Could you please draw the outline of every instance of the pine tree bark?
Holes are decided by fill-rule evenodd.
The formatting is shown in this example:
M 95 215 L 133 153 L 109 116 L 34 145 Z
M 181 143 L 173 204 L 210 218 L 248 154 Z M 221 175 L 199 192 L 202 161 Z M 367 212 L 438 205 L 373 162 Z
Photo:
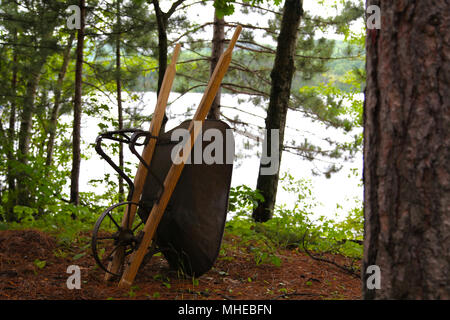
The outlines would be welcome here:
M 168 43 L 166 27 L 167 27 L 167 21 L 168 19 L 164 13 L 160 8 L 158 0 L 153 0 L 153 3 L 157 22 L 158 34 L 158 83 L 157 92 L 158 96 L 161 88 L 165 72 L 167 68 L 167 61 Z
M 367 5 L 378 5 L 381 9 L 381 30 L 369 30 L 366 43 L 367 59 L 366 63 L 367 81 L 364 110 L 364 204 L 365 226 L 363 269 L 362 276 L 363 295 L 365 299 L 450 299 L 450 138 L 449 134 L 450 122 L 450 55 L 450 7 L 447 0 L 375 1 L 368 0 Z M 371 274 L 364 272 L 371 265 L 379 266 L 381 273 L 381 289 L 370 289 L 366 286 Z
M 216 10 L 215 9 L 214 18 L 213 32 L 212 47 L 211 58 L 210 71 L 210 75 L 212 75 L 220 57 L 224 50 L 225 34 L 224 29 L 225 23 L 224 18 L 218 18 Z M 220 87 L 212 103 L 211 108 L 207 116 L 208 119 L 212 119 L 219 120 L 220 118 L 221 89 Z
M 122 101 L 121 68 L 121 33 L 120 35 L 121 30 L 120 1 L 116 0 L 117 22 L 117 27 L 116 50 L 116 87 L 117 95 L 118 117 L 118 128 L 119 130 L 123 129 L 123 114 Z M 123 171 L 124 165 L 123 143 L 119 141 L 119 168 Z M 124 201 L 124 182 L 123 178 L 119 175 L 119 202 Z
M 15 134 L 16 116 L 17 110 L 16 106 L 17 84 L 17 70 L 18 72 L 17 64 L 18 62 L 17 51 L 15 47 L 13 47 L 12 71 L 11 86 L 11 108 L 9 120 L 7 152 L 8 166 L 7 180 L 8 182 L 8 188 L 11 193 L 15 190 L 16 184 L 16 179 L 13 167 L 11 164 L 15 160 L 14 149 Z M 17 42 L 17 33 L 15 30 L 14 38 L 14 42 Z M 9 207 L 13 206 L 15 203 L 10 203 Z M 10 200 L 15 201 L 12 196 Z M 11 207 L 6 211 L 10 211 Z
M 285 127 L 290 95 L 291 85 L 295 69 L 294 61 L 298 30 L 303 13 L 302 0 L 286 0 L 284 6 L 280 32 L 277 42 L 277 47 L 274 65 L 271 74 L 271 88 L 270 99 L 265 124 L 267 132 L 267 146 L 268 154 L 278 153 L 279 163 L 281 163 Z M 264 197 L 265 201 L 259 203 L 252 216 L 255 221 L 264 222 L 268 220 L 272 217 L 276 198 L 279 175 L 279 166 L 274 175 L 261 175 L 261 169 L 265 166 L 261 163 L 256 187 Z M 271 150 L 271 137 L 270 130 L 279 130 L 279 150 Z
M 13 164 L 16 160 L 14 147 L 14 143 L 16 140 L 16 131 L 15 131 L 17 107 L 16 97 L 17 93 L 17 70 L 18 72 L 17 64 L 18 60 L 16 48 L 14 46 L 13 51 L 13 60 L 11 86 L 11 109 L 9 119 L 8 133 L 5 140 L 7 140 L 5 144 L 7 157 L 7 181 L 9 193 L 5 211 L 6 211 L 6 220 L 11 221 L 15 219 L 13 209 L 17 203 L 16 190 L 16 170 Z M 17 40 L 17 34 L 15 31 L 14 39 L 15 43 Z
M 9 119 L 8 138 L 8 143 L 7 156 L 8 162 L 7 169 L 8 171 L 7 176 L 8 188 L 10 192 L 9 202 L 8 204 L 7 213 L 12 215 L 13 206 L 15 205 L 16 200 L 13 195 L 13 193 L 16 187 L 16 179 L 14 170 L 12 164 L 15 159 L 14 146 L 14 142 L 16 137 L 15 130 L 16 121 L 17 105 L 17 87 L 18 59 L 17 50 L 16 46 L 18 33 L 16 28 L 14 28 L 13 35 L 13 43 L 14 41 L 13 50 L 12 67 L 11 90 L 11 110 Z M 16 15 L 17 13 L 17 5 L 15 5 L 13 10 Z
M 81 123 L 82 105 L 81 107 L 82 99 L 82 79 L 83 59 L 84 39 L 85 17 L 85 0 L 79 0 L 80 12 L 80 28 L 77 32 L 76 67 L 75 74 L 75 84 L 74 107 L 73 136 L 73 151 L 71 177 L 70 199 L 70 203 L 77 205 L 79 204 L 79 181 L 81 157 L 81 152 L 80 148 L 81 140 Z

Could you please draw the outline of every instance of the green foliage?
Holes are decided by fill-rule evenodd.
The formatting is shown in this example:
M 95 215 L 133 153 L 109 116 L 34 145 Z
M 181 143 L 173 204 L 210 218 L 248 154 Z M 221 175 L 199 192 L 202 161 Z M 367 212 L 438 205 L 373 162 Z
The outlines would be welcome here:
M 47 207 L 48 212 L 44 215 L 36 215 L 36 209 L 22 206 L 15 206 L 14 209 L 19 219 L 18 223 L 14 221 L 6 223 L 8 229 L 30 229 L 28 228 L 38 229 L 56 236 L 59 244 L 67 247 L 71 246 L 74 241 L 76 241 L 82 232 L 90 232 L 99 214 L 103 210 L 93 210 L 88 207 L 65 204 L 53 204 Z M 77 219 L 73 219 L 73 215 L 76 215 Z
M 252 212 L 253 208 L 257 206 L 259 202 L 263 202 L 264 198 L 258 190 L 254 190 L 245 185 L 241 185 L 236 187 L 231 187 L 229 195 L 229 205 L 228 212 L 235 214 L 241 214 L 247 212 Z
M 46 261 L 42 261 L 38 259 L 35 259 L 33 263 L 34 263 L 34 264 L 37 268 L 42 269 L 46 266 Z
M 214 0 L 214 6 L 216 10 L 217 14 L 219 18 L 233 14 L 235 9 L 234 6 L 235 1 L 233 0 Z M 271 3 L 272 2 L 277 6 L 281 4 L 281 0 L 243 0 L 244 3 L 250 3 L 252 6 L 261 4 L 265 2 Z
M 362 247 L 358 240 L 362 240 L 363 222 L 363 216 L 360 204 L 350 211 L 344 220 L 338 221 L 323 217 L 313 221 L 312 217 L 317 203 L 314 197 L 310 182 L 304 179 L 296 180 L 291 174 L 285 174 L 281 179 L 283 189 L 296 195 L 297 198 L 292 208 L 288 208 L 284 205 L 276 207 L 273 218 L 264 223 L 255 223 L 251 217 L 254 196 L 260 193 L 246 186 L 241 186 L 232 189 L 233 199 L 230 213 L 234 216 L 226 223 L 226 232 L 238 239 L 236 246 L 247 249 L 253 255 L 255 264 L 268 263 L 279 266 L 281 262 L 277 255 L 277 250 L 281 248 L 290 249 L 297 248 L 302 250 L 304 245 L 306 249 L 316 252 L 324 252 L 339 253 L 357 259 L 362 258 Z

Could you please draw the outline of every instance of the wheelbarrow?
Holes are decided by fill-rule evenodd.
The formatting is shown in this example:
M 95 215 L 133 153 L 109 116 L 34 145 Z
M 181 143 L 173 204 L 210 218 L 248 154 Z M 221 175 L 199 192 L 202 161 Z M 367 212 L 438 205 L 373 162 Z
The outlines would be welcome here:
M 189 276 L 200 276 L 212 267 L 219 253 L 226 218 L 234 155 L 234 142 L 230 127 L 224 122 L 217 120 L 205 120 L 218 89 L 231 61 L 232 51 L 243 27 L 238 25 L 227 49 L 221 56 L 211 77 L 202 99 L 192 120 L 185 121 L 175 128 L 167 132 L 160 132 L 163 117 L 175 74 L 175 66 L 181 46 L 176 45 L 170 66 L 167 68 L 150 126 L 150 130 L 128 129 L 105 132 L 98 136 L 96 142 L 96 150 L 128 184 L 129 190 L 126 201 L 111 206 L 100 215 L 94 227 L 91 243 L 94 258 L 99 267 L 105 271 L 105 279 L 109 280 L 114 276 L 121 277 L 119 287 L 130 287 L 141 264 L 147 262 L 155 253 L 160 252 L 164 255 L 170 266 Z M 115 141 L 127 144 L 130 150 L 140 161 L 134 181 L 102 150 L 105 140 Z M 224 137 L 213 143 L 224 151 L 216 162 L 194 159 L 194 153 L 202 155 L 212 144 L 204 136 L 210 129 Z M 174 132 L 184 129 L 188 138 L 181 141 L 174 139 Z M 137 150 L 138 146 L 144 147 L 141 155 Z

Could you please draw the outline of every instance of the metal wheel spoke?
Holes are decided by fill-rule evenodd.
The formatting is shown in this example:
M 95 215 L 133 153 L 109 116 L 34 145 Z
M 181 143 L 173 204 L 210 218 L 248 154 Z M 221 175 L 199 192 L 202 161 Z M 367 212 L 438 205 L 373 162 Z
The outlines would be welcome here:
M 143 224 L 143 221 L 140 221 L 138 225 L 133 228 L 132 230 L 133 234 L 137 228 Z
M 116 226 L 118 229 L 119 230 L 121 230 L 121 228 L 117 222 L 116 222 L 111 214 L 112 213 L 108 213 L 108 215 L 113 222 Z
M 116 237 L 113 233 L 113 235 L 98 237 L 97 236 L 97 240 L 115 240 Z

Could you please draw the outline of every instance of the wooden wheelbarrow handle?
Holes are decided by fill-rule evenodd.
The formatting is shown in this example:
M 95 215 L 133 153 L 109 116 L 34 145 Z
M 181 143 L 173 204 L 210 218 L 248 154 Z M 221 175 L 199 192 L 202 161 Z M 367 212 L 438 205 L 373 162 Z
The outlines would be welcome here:
M 149 131 L 152 136 L 158 136 L 161 128 L 168 99 L 172 86 L 176 71 L 176 63 L 179 56 L 181 45 L 176 43 L 171 62 L 166 70 L 150 125 Z M 147 169 L 140 161 L 134 180 L 134 190 L 131 201 L 137 203 L 139 202 L 147 176 Z M 123 264 L 124 258 L 124 248 L 120 247 L 115 252 L 112 260 L 108 266 L 108 270 L 116 275 Z M 137 210 L 137 206 L 132 204 L 129 209 L 127 204 L 122 221 L 122 227 L 127 228 L 131 227 Z M 150 139 L 148 143 L 145 147 L 141 155 L 143 159 L 147 164 L 151 163 L 156 144 L 156 139 Z M 113 274 L 107 273 L 105 275 L 105 280 L 110 280 Z
M 200 130 L 194 130 L 194 121 L 204 121 L 210 109 L 213 100 L 216 95 L 225 74 L 231 61 L 232 56 L 232 52 L 242 28 L 238 25 L 227 49 L 221 56 L 211 77 L 202 99 L 192 120 L 189 127 L 189 131 L 191 138 L 186 142 L 189 144 L 183 147 L 182 161 L 172 165 L 164 181 L 164 189 L 158 202 L 154 204 L 143 230 L 144 235 L 137 251 L 132 254 L 129 265 L 125 267 L 124 273 L 119 283 L 119 287 L 125 288 L 130 287 L 135 277 L 150 244 L 155 234 L 162 217 L 184 167 L 184 165 L 192 149 Z

